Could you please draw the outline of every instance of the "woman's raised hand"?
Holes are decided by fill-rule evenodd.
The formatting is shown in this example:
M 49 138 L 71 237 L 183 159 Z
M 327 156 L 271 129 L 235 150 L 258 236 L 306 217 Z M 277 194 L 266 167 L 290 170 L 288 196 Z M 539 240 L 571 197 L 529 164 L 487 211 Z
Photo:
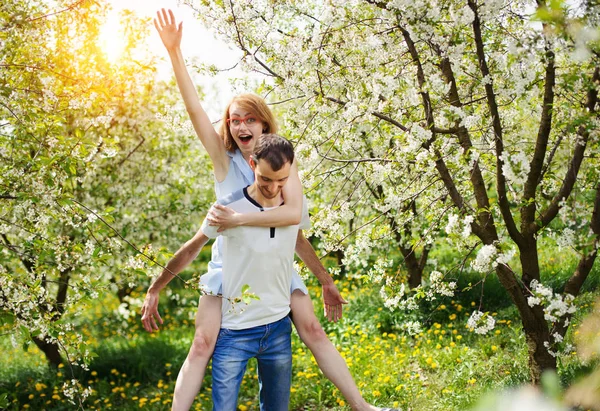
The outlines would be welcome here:
M 157 18 L 154 19 L 154 24 L 159 34 L 164 45 L 169 51 L 180 47 L 182 35 L 182 22 L 177 24 L 174 14 L 170 8 L 167 12 L 164 8 L 157 12 Z

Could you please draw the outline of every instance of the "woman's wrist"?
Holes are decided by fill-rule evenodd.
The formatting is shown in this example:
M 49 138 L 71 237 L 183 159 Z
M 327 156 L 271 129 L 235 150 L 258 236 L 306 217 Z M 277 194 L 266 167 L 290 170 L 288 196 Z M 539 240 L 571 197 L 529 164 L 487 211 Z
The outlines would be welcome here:
M 249 221 L 244 217 L 246 215 L 243 213 L 235 213 L 232 217 L 232 225 L 235 227 L 240 226 L 244 226 L 248 225 Z
M 168 53 L 171 58 L 173 58 L 178 57 L 181 53 L 180 45 L 175 45 L 177 46 L 169 47 L 167 49 Z

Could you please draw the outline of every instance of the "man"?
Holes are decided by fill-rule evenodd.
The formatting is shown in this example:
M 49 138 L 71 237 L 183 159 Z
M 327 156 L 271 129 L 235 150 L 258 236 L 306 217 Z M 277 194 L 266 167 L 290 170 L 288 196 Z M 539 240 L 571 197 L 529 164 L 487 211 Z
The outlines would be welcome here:
M 225 239 L 222 293 L 225 299 L 217 302 L 217 311 L 199 310 L 196 319 L 201 318 L 206 322 L 216 323 L 214 338 L 218 337 L 213 359 L 213 397 L 215 410 L 235 410 L 240 383 L 249 358 L 257 357 L 259 365 L 259 373 L 261 410 L 287 409 L 291 382 L 290 305 L 290 285 L 294 249 L 323 285 L 324 295 L 327 280 L 332 281 L 300 229 L 306 227 L 309 221 L 305 203 L 301 224 L 287 227 L 267 228 L 241 226 L 227 230 L 223 234 Z M 282 204 L 281 190 L 287 179 L 294 156 L 291 144 L 280 136 L 268 135 L 261 137 L 255 148 L 250 164 L 255 175 L 254 183 L 242 190 L 222 199 L 219 203 L 229 206 L 238 213 L 262 211 Z M 197 234 L 178 251 L 149 289 L 142 310 L 144 328 L 150 332 L 158 329 L 155 319 L 162 323 L 157 310 L 159 292 L 169 281 L 194 259 L 208 238 L 217 236 L 216 228 L 209 226 L 206 219 Z M 310 324 L 309 331 L 315 334 L 317 344 L 311 348 L 321 368 L 336 371 L 327 377 L 352 394 L 352 387 L 356 392 L 356 397 L 364 403 L 364 408 L 357 400 L 352 409 L 379 409 L 366 403 L 358 391 L 345 363 L 320 326 L 315 318 L 315 325 Z M 214 341 L 206 339 L 207 334 L 198 334 L 198 326 L 192 347 L 176 383 L 192 397 L 198 392 L 206 364 L 213 353 Z M 230 298 L 240 296 L 244 285 L 249 285 L 252 292 L 259 296 L 260 301 L 254 301 L 247 307 L 240 303 L 233 304 Z M 335 288 L 337 304 L 345 303 Z M 337 321 L 337 314 L 329 318 Z M 345 380 L 352 384 L 339 384 Z M 219 332 L 222 312 L 223 321 Z M 178 408 L 189 409 L 188 405 Z M 336 312 L 341 316 L 341 309 Z
M 213 355 L 213 404 L 215 410 L 235 410 L 240 385 L 249 359 L 255 357 L 258 362 L 261 410 L 288 410 L 291 381 L 291 321 L 289 317 L 291 276 L 298 230 L 309 226 L 307 209 L 305 205 L 300 225 L 274 228 L 241 226 L 218 233 L 216 227 L 210 226 L 205 218 L 201 230 L 208 237 L 213 238 L 220 234 L 224 236 L 223 247 L 223 297 L 222 310 L 221 327 Z M 287 181 L 294 156 L 292 145 L 285 139 L 272 133 L 260 137 L 249 163 L 255 174 L 255 183 L 218 201 L 239 213 L 260 211 L 280 206 L 282 202 L 281 189 Z M 247 285 L 260 298 L 246 306 L 243 302 L 233 303 L 231 298 L 242 294 L 242 289 Z

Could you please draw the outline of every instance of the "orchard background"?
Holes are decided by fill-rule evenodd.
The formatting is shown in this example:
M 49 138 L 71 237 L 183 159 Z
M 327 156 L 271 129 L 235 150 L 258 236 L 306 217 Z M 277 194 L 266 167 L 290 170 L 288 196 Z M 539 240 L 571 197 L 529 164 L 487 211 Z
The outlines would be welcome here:
M 314 225 L 308 234 L 349 302 L 342 322 L 322 324 L 347 361 L 363 395 L 372 403 L 406 409 L 462 409 L 476 407 L 504 409 L 529 402 L 547 410 L 568 406 L 599 409 L 599 307 L 593 308 L 600 274 L 596 261 L 600 236 L 600 131 L 598 92 L 600 85 L 600 7 L 595 1 L 337 1 L 222 1 L 181 1 L 197 14 L 197 22 L 240 53 L 237 67 L 253 75 L 235 80 L 235 90 L 250 90 L 266 98 L 277 115 L 284 135 L 294 141 Z M 208 249 L 163 297 L 165 325 L 159 333 L 145 334 L 138 313 L 148 284 L 176 249 L 193 234 L 214 197 L 208 158 L 191 129 L 173 81 L 157 77 L 157 59 L 146 48 L 151 22 L 125 10 L 120 15 L 120 53 L 116 57 L 100 46 L 99 37 L 109 6 L 103 1 L 7 0 L 0 7 L 0 327 L 0 407 L 12 409 L 169 409 L 175 378 L 192 340 L 198 277 L 205 269 Z M 344 399 L 322 375 L 303 345 L 295 337 L 292 409 L 345 408 Z M 255 371 L 247 372 L 240 397 L 240 409 L 257 409 Z M 210 374 L 194 407 L 210 408 Z M 212 75 L 230 67 L 189 63 L 195 72 Z M 302 268 L 318 312 L 321 291 Z

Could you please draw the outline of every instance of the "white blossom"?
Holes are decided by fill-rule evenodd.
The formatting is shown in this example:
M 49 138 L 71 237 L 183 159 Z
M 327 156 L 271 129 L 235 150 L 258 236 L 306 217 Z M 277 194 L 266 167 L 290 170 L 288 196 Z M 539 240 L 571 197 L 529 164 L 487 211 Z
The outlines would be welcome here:
M 574 247 L 575 243 L 575 231 L 569 228 L 564 228 L 560 236 L 556 239 L 558 247 L 561 248 L 569 248 Z
M 410 335 L 415 335 L 420 333 L 423 331 L 422 324 L 416 321 L 407 321 L 409 322 L 404 322 L 401 327 L 404 330 Z
M 471 315 L 467 322 L 467 326 L 471 329 L 478 334 L 486 334 L 490 331 L 495 328 L 495 320 L 490 314 L 475 310 Z
M 471 267 L 476 271 L 481 273 L 485 273 L 489 271 L 493 268 L 492 265 L 494 263 L 497 256 L 497 248 L 491 244 L 482 246 L 477 254 L 476 258 L 471 263 Z
M 503 162 L 502 169 L 503 174 L 510 183 L 518 185 L 522 185 L 526 182 L 528 174 L 530 170 L 530 163 L 525 153 L 521 151 L 513 154 L 506 152 L 502 154 L 501 158 Z
M 532 296 L 528 297 L 528 303 L 530 306 L 539 305 L 543 305 L 544 315 L 546 321 L 555 322 L 568 314 L 573 314 L 576 309 L 573 296 L 569 294 L 563 295 L 556 293 L 549 287 L 545 286 L 536 280 L 532 280 L 530 284 L 530 289 Z

